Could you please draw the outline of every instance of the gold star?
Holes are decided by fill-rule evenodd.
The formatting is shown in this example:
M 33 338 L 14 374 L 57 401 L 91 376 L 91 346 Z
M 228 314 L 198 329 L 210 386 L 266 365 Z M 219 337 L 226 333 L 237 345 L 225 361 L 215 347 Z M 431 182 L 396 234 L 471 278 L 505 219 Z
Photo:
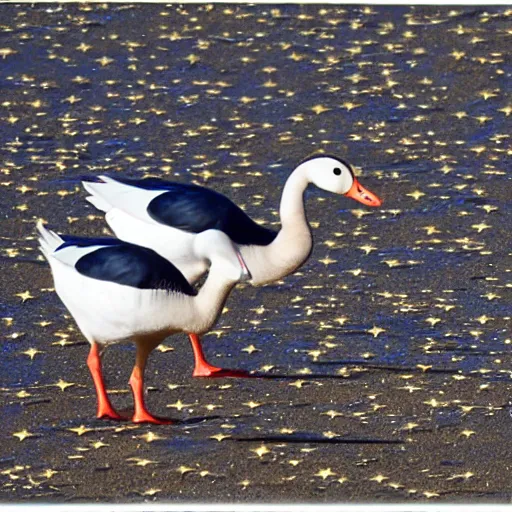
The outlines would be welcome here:
M 368 330 L 367 332 L 371 334 L 376 338 L 381 333 L 386 331 L 385 329 L 375 326 L 373 326 L 373 328 Z
M 258 349 L 253 345 L 249 345 L 251 346 L 246 347 L 240 350 L 246 352 L 249 354 L 251 354 L 254 352 L 260 351 L 260 349 Z
M 195 469 L 190 467 L 185 466 L 181 465 L 177 470 L 181 475 L 184 475 L 190 472 L 192 472 L 196 471 Z
M 330 417 L 332 419 L 338 416 L 343 416 L 343 414 L 333 410 L 330 410 L 328 411 L 320 414 L 325 415 L 326 415 Z
M 215 435 L 213 435 L 209 437 L 216 440 L 219 442 L 220 442 L 224 439 L 232 437 L 229 435 L 227 435 L 220 433 Z
M 427 235 L 438 234 L 436 233 L 441 233 L 441 231 L 437 230 L 438 229 L 434 226 L 426 226 L 422 228 L 422 229 L 426 230 L 427 234 Z
M 45 476 L 48 480 L 49 479 L 54 475 L 60 472 L 52 469 L 47 469 L 47 470 L 39 476 Z
M 14 54 L 19 53 L 11 48 L 0 48 L 0 54 L 4 60 L 7 56 Z
M 415 191 L 411 193 L 405 195 L 412 197 L 416 200 L 417 200 L 421 197 L 426 195 L 426 194 L 418 190 Z
M 161 351 L 159 352 L 165 353 L 169 351 L 174 351 L 174 348 L 162 344 L 158 346 L 156 350 Z
M 385 263 L 391 268 L 395 267 L 399 265 L 400 265 L 400 261 L 395 259 L 396 260 L 383 260 L 383 263 Z
M 370 478 L 371 481 L 378 481 L 376 482 L 381 483 L 385 480 L 389 479 L 388 477 L 381 475 L 383 474 L 379 474 L 374 477 Z
M 367 255 L 371 252 L 377 249 L 375 246 L 368 244 L 366 245 L 360 246 L 359 249 L 360 249 L 366 253 Z
M 83 425 L 80 425 L 80 427 L 68 428 L 69 431 L 74 432 L 78 434 L 78 436 L 81 436 L 86 433 L 90 431 L 92 431 L 92 429 L 87 428 Z
M 191 65 L 199 61 L 200 59 L 197 55 L 191 54 L 184 59 L 187 60 L 188 60 Z
M 302 388 L 302 386 L 307 382 L 303 380 L 298 380 L 294 382 L 289 384 L 291 386 L 297 387 L 298 389 Z
M 96 62 L 101 63 L 99 64 L 103 67 L 107 66 L 113 62 L 115 60 L 106 56 L 101 57 L 103 58 L 97 59 L 96 58 Z
M 478 232 L 479 233 L 486 229 L 492 228 L 491 227 L 491 226 L 484 223 L 479 223 L 481 224 L 475 224 L 471 226 L 472 228 L 477 230 Z
M 173 407 L 180 411 L 185 408 L 193 405 L 195 404 L 185 404 L 180 401 L 182 400 L 178 400 L 176 403 L 172 404 L 168 404 L 167 407 Z
M 328 478 L 329 476 L 333 476 L 337 474 L 336 473 L 332 471 L 330 467 L 326 469 L 319 470 L 314 476 L 317 476 L 323 479 L 324 480 Z
M 512 106 L 510 105 L 507 106 L 503 108 L 499 109 L 498 108 L 498 112 L 503 112 L 508 117 L 512 112 Z
M 479 323 L 484 324 L 488 322 L 489 320 L 493 320 L 491 319 L 493 318 L 487 317 L 487 315 L 483 315 L 475 319 L 479 322 Z
M 261 445 L 260 447 L 253 449 L 249 450 L 255 453 L 260 457 L 264 456 L 266 454 L 272 452 L 265 445 Z
M 148 443 L 159 440 L 166 439 L 166 438 L 154 433 L 150 431 L 140 436 L 139 437 L 143 439 Z
M 466 429 L 461 432 L 460 435 L 463 435 L 468 438 L 472 435 L 476 434 L 476 432 L 471 430 Z
M 35 297 L 31 295 L 29 291 L 26 291 L 21 293 L 15 294 L 15 295 L 21 298 L 23 303 L 24 302 L 30 299 L 34 299 Z
M 85 53 L 86 52 L 93 47 L 82 42 L 79 46 L 76 47 L 76 49 Z
M 29 356 L 33 361 L 34 356 L 39 353 L 44 353 L 34 348 L 29 348 L 29 349 L 23 352 L 22 353 Z
M 142 496 L 152 496 L 156 494 L 157 493 L 162 491 L 162 489 L 155 488 L 151 488 L 141 493 Z
M 151 460 L 147 459 L 143 459 L 135 457 L 130 457 L 132 458 L 125 459 L 130 462 L 135 462 L 135 465 L 144 467 L 150 464 L 158 464 L 158 462 L 156 461 Z
M 461 51 L 457 51 L 455 50 L 449 55 L 453 56 L 456 60 L 459 60 L 466 55 L 465 52 Z
M 252 408 L 256 408 L 261 406 L 262 404 L 252 401 L 250 402 L 244 403 L 241 405 L 245 405 L 252 409 Z
M 486 100 L 493 97 L 497 96 L 497 94 L 491 91 L 486 91 L 486 90 L 479 92 L 480 97 L 481 96 Z
M 357 104 L 352 102 L 345 102 L 340 106 L 344 107 L 349 111 L 356 108 L 361 106 L 361 104 Z
M 318 104 L 313 107 L 311 107 L 311 109 L 314 113 L 318 115 L 324 112 L 331 110 L 331 109 L 328 108 L 323 106 L 323 105 Z
M 461 119 L 465 117 L 467 117 L 468 114 L 466 112 L 460 111 L 453 114 L 453 115 L 459 119 Z
M 15 437 L 18 437 L 20 441 L 22 441 L 27 438 L 30 437 L 34 436 L 35 435 L 31 433 L 24 429 L 24 430 L 11 434 Z
M 54 385 L 58 387 L 63 391 L 67 388 L 75 385 L 74 383 L 70 383 L 66 382 L 61 379 L 55 384 Z
M 97 441 L 90 444 L 94 447 L 93 448 L 97 449 L 108 446 L 110 445 L 104 443 L 101 441 Z

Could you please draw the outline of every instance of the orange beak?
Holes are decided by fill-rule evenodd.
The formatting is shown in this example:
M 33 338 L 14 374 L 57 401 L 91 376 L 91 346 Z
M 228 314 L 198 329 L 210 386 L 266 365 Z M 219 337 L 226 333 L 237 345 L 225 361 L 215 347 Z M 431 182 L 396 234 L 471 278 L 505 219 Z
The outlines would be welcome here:
M 376 207 L 381 206 L 382 202 L 377 196 L 362 186 L 354 176 L 354 181 L 351 188 L 345 195 L 363 204 Z

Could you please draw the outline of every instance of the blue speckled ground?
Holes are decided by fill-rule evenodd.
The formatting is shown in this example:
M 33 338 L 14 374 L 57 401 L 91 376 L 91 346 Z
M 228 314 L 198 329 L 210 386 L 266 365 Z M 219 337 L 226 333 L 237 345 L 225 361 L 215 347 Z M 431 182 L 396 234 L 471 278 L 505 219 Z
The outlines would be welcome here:
M 0 8 L 0 189 L 2 284 L 0 315 L 2 328 L 0 494 L 1 500 L 104 501 L 366 501 L 465 500 L 508 501 L 511 421 L 509 414 L 511 297 L 510 74 L 511 9 L 504 7 L 229 6 L 2 4 Z M 211 362 L 265 373 L 272 378 L 243 380 L 192 380 L 192 357 L 184 335 L 167 339 L 168 352 L 155 352 L 148 369 L 150 409 L 182 421 L 173 427 L 131 426 L 94 420 L 94 392 L 85 363 L 87 346 L 53 291 L 49 269 L 37 255 L 33 223 L 42 217 L 60 232 L 100 236 L 106 227 L 100 215 L 84 199 L 79 177 L 103 173 L 139 177 L 148 175 L 205 184 L 230 196 L 256 219 L 277 228 L 280 191 L 294 164 L 317 150 L 337 154 L 357 167 L 361 182 L 385 200 L 377 211 L 311 188 L 307 194 L 307 209 L 316 242 L 312 257 L 300 272 L 264 289 L 239 286 L 229 299 L 227 312 L 204 342 Z M 106 372 L 116 405 L 129 410 L 132 402 L 126 382 L 133 362 L 133 346 L 115 346 L 105 357 Z

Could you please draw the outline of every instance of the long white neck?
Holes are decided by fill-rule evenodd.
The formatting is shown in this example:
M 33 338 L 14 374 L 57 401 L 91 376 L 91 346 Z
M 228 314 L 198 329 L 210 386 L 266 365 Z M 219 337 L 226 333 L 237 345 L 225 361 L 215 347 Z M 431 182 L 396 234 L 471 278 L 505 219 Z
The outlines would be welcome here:
M 190 324 L 186 330 L 191 333 L 202 334 L 208 331 L 216 322 L 221 313 L 230 291 L 236 283 L 232 280 L 223 275 L 214 262 L 213 262 L 206 280 L 196 296 L 193 299 L 193 315 L 189 322 Z
M 267 246 L 240 246 L 243 257 L 252 275 L 251 284 L 259 285 L 276 281 L 296 270 L 309 256 L 312 246 L 312 238 L 304 207 L 304 193 L 309 183 L 303 168 L 298 167 L 289 177 L 284 187 L 280 207 L 280 216 L 282 228 L 273 242 Z
M 299 167 L 291 174 L 285 184 L 282 195 L 279 212 L 282 226 L 282 230 L 290 230 L 300 228 L 307 228 L 309 231 L 304 205 L 304 193 L 309 183 L 303 169 Z

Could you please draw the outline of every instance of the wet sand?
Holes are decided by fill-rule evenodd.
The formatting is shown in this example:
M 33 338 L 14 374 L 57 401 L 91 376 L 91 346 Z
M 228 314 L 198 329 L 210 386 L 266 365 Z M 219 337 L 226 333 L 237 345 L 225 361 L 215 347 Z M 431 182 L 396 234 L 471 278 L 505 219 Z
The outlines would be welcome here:
M 228 6 L 2 4 L 0 8 L 1 163 L 0 167 L 1 349 L 0 500 L 14 502 L 369 502 L 509 502 L 512 421 L 510 414 L 511 187 L 510 182 L 510 62 L 511 10 L 505 7 Z M 279 283 L 261 288 L 239 285 L 227 301 L 228 310 L 203 343 L 211 363 L 252 371 L 264 377 L 248 379 L 192 379 L 192 354 L 186 336 L 173 336 L 150 358 L 147 377 L 149 410 L 177 420 L 171 427 L 95 420 L 95 394 L 85 361 L 89 347 L 53 291 L 49 267 L 38 255 L 34 233 L 36 219 L 43 218 L 58 232 L 92 236 L 108 233 L 102 216 L 86 202 L 79 177 L 105 173 L 131 177 L 153 176 L 207 185 L 229 196 L 256 219 L 277 229 L 280 192 L 289 173 L 302 158 L 318 150 L 336 154 L 355 165 L 362 183 L 385 200 L 381 209 L 370 209 L 311 187 L 307 193 L 307 211 L 315 239 L 313 255 L 300 271 Z M 127 382 L 134 360 L 134 346 L 121 344 L 106 351 L 104 370 L 115 406 L 129 414 L 132 401 Z

